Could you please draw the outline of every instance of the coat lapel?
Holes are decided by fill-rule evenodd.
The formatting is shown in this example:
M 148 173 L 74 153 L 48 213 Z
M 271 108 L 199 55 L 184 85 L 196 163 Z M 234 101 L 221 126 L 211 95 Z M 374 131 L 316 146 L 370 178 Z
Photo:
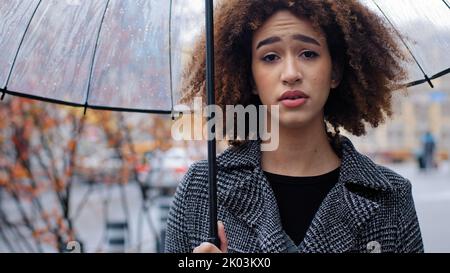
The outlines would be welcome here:
M 299 252 L 314 253 L 342 253 L 351 250 L 361 229 L 367 221 L 371 219 L 379 207 L 377 203 L 356 194 L 348 190 L 343 182 L 339 182 L 326 197 L 313 220 L 311 225 L 299 247 Z
M 247 175 L 239 179 L 235 180 L 235 184 L 230 188 L 226 188 L 219 186 L 219 202 L 233 214 L 237 218 L 243 222 L 255 232 L 259 243 L 259 249 L 265 253 L 275 253 L 288 252 L 288 249 L 296 249 L 296 246 L 288 239 L 286 234 L 282 227 L 277 206 L 275 197 L 263 173 L 258 166 L 252 170 L 246 171 Z

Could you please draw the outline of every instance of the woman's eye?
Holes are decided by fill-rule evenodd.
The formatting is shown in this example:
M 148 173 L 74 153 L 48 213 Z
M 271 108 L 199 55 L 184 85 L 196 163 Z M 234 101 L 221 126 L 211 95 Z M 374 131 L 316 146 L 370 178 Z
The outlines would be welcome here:
M 312 51 L 306 51 L 301 54 L 303 56 L 307 59 L 312 59 L 320 55 L 318 55 L 318 54 Z
M 265 56 L 261 59 L 264 61 L 267 62 L 273 62 L 277 60 L 278 58 L 278 56 L 274 54 L 270 54 Z

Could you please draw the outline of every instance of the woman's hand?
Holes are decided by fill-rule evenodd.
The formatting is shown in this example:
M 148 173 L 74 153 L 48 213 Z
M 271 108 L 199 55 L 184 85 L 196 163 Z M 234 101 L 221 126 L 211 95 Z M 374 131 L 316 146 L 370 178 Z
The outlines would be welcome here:
M 195 248 L 194 247 L 193 253 L 227 253 L 228 243 L 226 236 L 225 229 L 223 223 L 220 221 L 218 221 L 218 233 L 220 241 L 220 249 L 218 248 L 214 245 L 210 243 L 205 242 L 203 243 L 199 246 Z

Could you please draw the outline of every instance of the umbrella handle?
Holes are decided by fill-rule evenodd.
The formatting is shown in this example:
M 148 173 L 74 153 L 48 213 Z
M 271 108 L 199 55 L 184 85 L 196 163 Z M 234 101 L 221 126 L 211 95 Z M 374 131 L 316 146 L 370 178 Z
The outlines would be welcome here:
M 216 175 L 217 171 L 216 166 L 216 152 L 215 129 L 214 127 L 212 130 L 212 135 L 208 135 L 208 164 L 209 204 L 209 237 L 208 241 L 219 248 L 220 246 L 220 241 L 218 236 L 217 219 L 217 179 Z M 214 60 L 214 32 L 213 9 L 214 0 L 205 0 L 206 34 L 206 84 L 208 105 L 215 105 Z M 208 119 L 212 118 L 210 114 Z

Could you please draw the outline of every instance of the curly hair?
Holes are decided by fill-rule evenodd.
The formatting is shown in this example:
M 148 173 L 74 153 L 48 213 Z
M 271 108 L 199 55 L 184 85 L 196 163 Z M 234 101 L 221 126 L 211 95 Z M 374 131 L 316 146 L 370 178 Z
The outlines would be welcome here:
M 399 86 L 407 75 L 400 63 L 406 58 L 395 38 L 394 33 L 378 16 L 357 0 L 267 0 L 263 2 L 259 0 L 224 0 L 215 10 L 215 84 L 216 104 L 225 109 L 226 105 L 261 105 L 259 98 L 252 94 L 251 43 L 254 32 L 278 10 L 288 10 L 294 14 L 308 19 L 318 29 L 322 30 L 326 37 L 333 64 L 337 65 L 341 68 L 342 78 L 340 85 L 330 94 L 324 109 L 325 119 L 334 129 L 337 135 L 340 127 L 357 136 L 366 134 L 365 122 L 375 127 L 384 122 L 385 116 L 391 116 L 391 91 Z M 198 39 L 191 59 L 184 71 L 182 94 L 182 102 L 189 102 L 196 96 L 206 97 L 205 71 L 206 61 L 205 37 Z

